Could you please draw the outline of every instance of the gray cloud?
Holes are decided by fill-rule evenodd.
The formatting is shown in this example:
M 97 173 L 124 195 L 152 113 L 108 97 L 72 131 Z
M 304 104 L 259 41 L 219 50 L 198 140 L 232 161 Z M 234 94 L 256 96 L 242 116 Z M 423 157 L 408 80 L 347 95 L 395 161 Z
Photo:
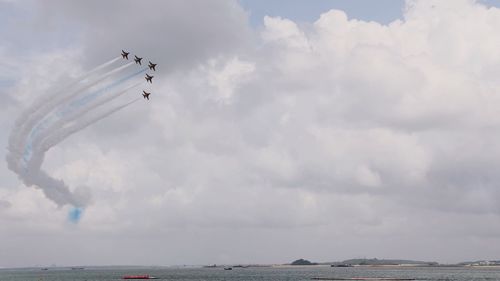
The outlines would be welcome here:
M 9 208 L 11 205 L 8 201 L 4 200 L 0 200 L 0 210 Z
M 118 53 L 124 49 L 159 64 L 159 73 L 162 74 L 192 66 L 202 60 L 215 56 L 234 52 L 248 43 L 251 32 L 247 24 L 247 15 L 234 1 L 219 0 L 210 2 L 202 1 L 185 2 L 186 1 L 152 1 L 145 3 L 134 1 L 90 1 L 83 3 L 71 3 L 64 1 L 53 1 L 49 3 L 39 4 L 43 12 L 40 16 L 40 21 L 53 25 L 58 29 L 64 29 L 66 24 L 71 23 L 80 31 L 80 43 L 84 46 L 85 58 L 84 63 L 92 65 L 108 59 L 111 53 Z M 65 25 L 61 26 L 62 21 Z
M 38 191 L 22 187 L 1 189 L 0 198 L 8 198 L 11 206 L 0 215 L 0 222 L 13 226 L 0 239 L 7 242 L 8 260 L 0 260 L 0 264 L 13 265 L 41 263 L 36 254 L 21 257 L 15 246 L 23 243 L 18 236 L 30 236 L 26 245 L 35 253 L 47 253 L 46 245 L 74 249 L 70 258 L 65 250 L 51 252 L 50 262 L 99 264 L 164 263 L 285 262 L 304 255 L 316 260 L 333 260 L 359 256 L 395 257 L 449 261 L 496 258 L 500 196 L 498 192 L 498 123 L 497 74 L 500 59 L 497 55 L 499 11 L 466 1 L 411 2 L 403 20 L 386 25 L 349 19 L 340 11 L 327 11 L 313 24 L 299 25 L 283 18 L 265 18 L 262 31 L 249 30 L 245 13 L 235 2 L 168 2 L 130 2 L 80 3 L 52 2 L 44 6 L 37 19 L 42 27 L 68 25 L 74 32 L 75 43 L 44 54 L 41 59 L 25 62 L 24 78 L 15 85 L 17 103 L 26 104 L 48 86 L 65 78 L 63 72 L 75 72 L 96 65 L 124 47 L 160 62 L 151 102 L 138 104 L 76 135 L 49 151 L 44 169 L 73 186 L 89 186 L 94 201 L 77 227 L 64 224 L 67 209 L 58 209 Z M 129 250 L 150 254 L 143 260 L 124 254 Z M 99 255 L 87 252 L 88 244 L 100 249 Z M 76 246 L 66 239 L 77 238 Z

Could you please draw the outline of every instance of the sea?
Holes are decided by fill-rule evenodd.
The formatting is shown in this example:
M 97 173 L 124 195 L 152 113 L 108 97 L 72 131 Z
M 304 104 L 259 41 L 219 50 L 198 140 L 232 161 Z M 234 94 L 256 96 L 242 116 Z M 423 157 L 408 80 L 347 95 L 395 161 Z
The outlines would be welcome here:
M 305 266 L 291 267 L 253 267 L 243 268 L 237 267 L 227 271 L 220 267 L 214 268 L 190 267 L 139 267 L 135 268 L 123 267 L 89 267 L 75 269 L 67 268 L 50 268 L 46 269 L 36 268 L 14 269 L 0 269 L 0 281 L 97 281 L 120 280 L 126 275 L 148 274 L 156 277 L 160 280 L 183 281 L 301 281 L 312 280 L 318 277 L 337 279 L 348 278 L 396 278 L 422 280 L 464 281 L 469 280 L 500 280 L 500 268 L 496 267 L 361 267 L 339 268 L 323 266 Z

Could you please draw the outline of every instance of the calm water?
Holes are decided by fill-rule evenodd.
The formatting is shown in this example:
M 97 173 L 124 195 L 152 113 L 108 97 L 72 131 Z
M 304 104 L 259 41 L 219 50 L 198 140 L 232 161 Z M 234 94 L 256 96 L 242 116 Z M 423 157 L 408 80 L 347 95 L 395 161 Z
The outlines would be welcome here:
M 132 274 L 149 274 L 157 277 L 161 280 L 184 281 L 209 281 L 213 280 L 230 281 L 258 281 L 262 280 L 277 281 L 296 281 L 309 280 L 313 277 L 385 277 L 414 278 L 420 280 L 444 280 L 448 281 L 457 280 L 500 280 L 500 269 L 496 268 L 341 268 L 319 267 L 299 267 L 295 268 L 235 268 L 231 271 L 226 271 L 221 268 L 210 269 L 206 268 L 186 268 L 176 269 L 172 268 L 130 269 L 94 269 L 90 268 L 82 270 L 51 269 L 44 271 L 36 269 L 10 270 L 6 269 L 0 270 L 0 281 L 60 281 L 65 280 L 86 281 L 95 281 L 120 280 L 123 275 Z

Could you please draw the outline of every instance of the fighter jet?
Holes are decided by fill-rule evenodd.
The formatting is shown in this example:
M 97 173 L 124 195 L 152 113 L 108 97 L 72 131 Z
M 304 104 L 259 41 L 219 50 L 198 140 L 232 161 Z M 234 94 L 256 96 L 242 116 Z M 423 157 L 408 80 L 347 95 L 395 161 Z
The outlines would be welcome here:
M 153 64 L 153 63 L 149 61 L 149 65 L 148 65 L 150 69 L 151 70 L 155 71 L 155 68 L 157 64 Z
M 140 58 L 136 56 L 135 55 L 135 60 L 134 58 L 135 63 L 141 65 L 141 62 L 142 58 Z
M 121 57 L 128 60 L 128 58 L 129 52 L 125 52 L 123 49 L 121 55 L 123 56 Z
M 145 78 L 148 83 L 148 80 L 151 84 L 152 82 L 152 78 L 155 76 L 151 76 L 149 75 L 147 73 Z
M 145 92 L 143 89 L 143 94 L 142 94 L 144 98 L 145 99 L 149 100 L 149 95 L 152 93 Z

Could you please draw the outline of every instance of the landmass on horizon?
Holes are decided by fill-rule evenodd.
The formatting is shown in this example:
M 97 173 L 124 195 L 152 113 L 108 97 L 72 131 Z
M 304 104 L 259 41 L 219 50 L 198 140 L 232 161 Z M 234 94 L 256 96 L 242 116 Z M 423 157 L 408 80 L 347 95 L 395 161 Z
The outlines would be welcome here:
M 54 265 L 44 266 L 22 267 L 25 268 L 39 268 L 43 270 L 56 269 L 81 269 L 101 268 L 162 268 L 166 267 L 185 268 L 200 267 L 218 269 L 231 267 L 232 268 L 272 267 L 306 266 L 320 266 L 343 267 L 375 267 L 379 266 L 422 267 L 474 267 L 478 266 L 482 267 L 493 266 L 500 266 L 500 260 L 487 260 L 467 261 L 456 263 L 441 263 L 433 261 L 425 261 L 402 259 L 389 259 L 367 258 L 361 258 L 349 259 L 341 261 L 323 262 L 314 262 L 301 258 L 288 263 L 282 264 L 261 264 L 255 263 L 251 264 L 237 263 L 231 263 L 200 265 L 172 265 L 168 266 L 154 265 L 111 265 L 101 266 L 83 265 L 61 266 Z M 5 268 L 7 267 L 0 267 L 0 269 Z
M 450 264 L 443 264 L 433 261 L 424 261 L 401 259 L 391 259 L 365 258 L 349 259 L 341 261 L 333 262 L 312 262 L 308 260 L 302 258 L 292 262 L 287 265 L 295 266 L 302 265 L 300 266 L 315 265 L 329 265 L 333 267 L 367 266 L 500 266 L 500 260 L 487 260 L 469 261 Z

